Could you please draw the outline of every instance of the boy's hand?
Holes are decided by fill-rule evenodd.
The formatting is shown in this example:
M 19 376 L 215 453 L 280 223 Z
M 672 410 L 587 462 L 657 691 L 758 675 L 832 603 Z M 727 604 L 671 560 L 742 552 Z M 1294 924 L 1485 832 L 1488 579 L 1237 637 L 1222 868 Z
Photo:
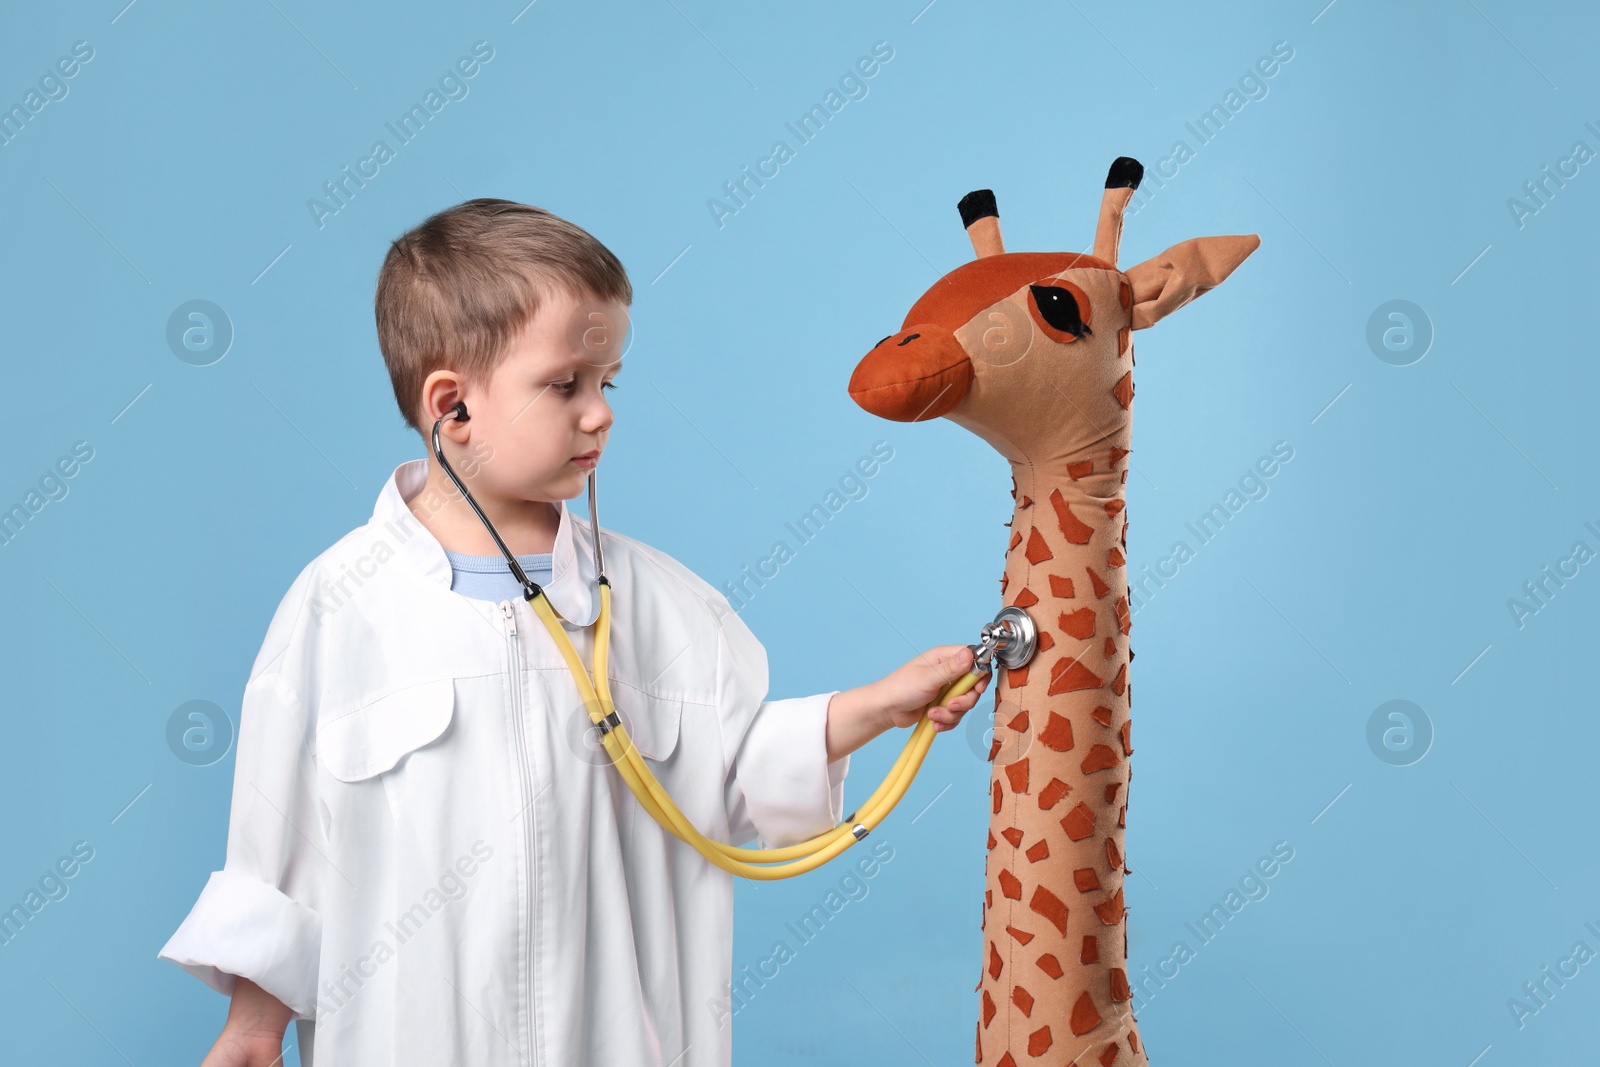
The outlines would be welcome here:
M 973 653 L 967 645 L 936 646 L 874 683 L 836 693 L 828 704 L 826 738 L 827 759 L 831 763 L 852 752 L 889 729 L 914 725 L 945 685 L 963 676 L 973 666 Z M 955 727 L 984 691 L 991 675 L 982 675 L 971 690 L 928 712 L 935 732 L 943 732 Z
M 288 1022 L 292 1019 L 292 1010 L 248 979 L 239 976 L 236 981 L 227 1019 L 221 1034 L 202 1062 L 201 1067 L 281 1067 L 283 1054 L 282 1048 Z
M 973 651 L 965 644 L 953 644 L 933 647 L 873 684 L 890 727 L 914 726 L 942 688 L 967 673 L 973 665 Z M 992 675 L 982 675 L 971 690 L 928 712 L 936 732 L 943 732 L 959 725 L 964 714 L 973 707 L 986 688 Z

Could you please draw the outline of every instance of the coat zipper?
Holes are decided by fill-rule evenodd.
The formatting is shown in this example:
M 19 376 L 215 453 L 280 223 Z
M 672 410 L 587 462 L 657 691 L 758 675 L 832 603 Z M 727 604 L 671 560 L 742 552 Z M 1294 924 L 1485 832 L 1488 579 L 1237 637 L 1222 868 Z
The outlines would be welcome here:
M 534 801 L 522 709 L 522 688 L 517 624 L 512 601 L 504 600 L 500 606 L 507 623 L 508 671 L 512 696 L 510 708 L 516 747 L 520 781 L 521 817 L 527 866 L 528 908 L 527 916 L 528 952 L 525 964 L 527 980 L 530 1036 L 535 1045 L 532 1063 L 541 1062 L 537 1052 L 538 1021 L 534 1007 L 536 996 L 534 968 L 539 951 L 533 941 L 537 927 L 537 888 L 534 858 L 534 837 L 531 826 L 534 815 L 532 808 Z

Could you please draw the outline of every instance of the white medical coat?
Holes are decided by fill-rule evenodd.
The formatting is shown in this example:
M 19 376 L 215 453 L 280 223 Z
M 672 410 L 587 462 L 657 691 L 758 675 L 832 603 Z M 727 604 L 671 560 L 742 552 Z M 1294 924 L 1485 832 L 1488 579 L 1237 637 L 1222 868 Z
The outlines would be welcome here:
M 210 876 L 185 920 L 159 953 L 226 995 L 244 975 L 294 1010 L 304 1064 L 508 1067 L 721 1067 L 731 1062 L 732 879 L 645 814 L 598 746 L 575 684 L 549 634 L 520 597 L 494 604 L 453 593 L 446 554 L 405 504 L 424 486 L 426 460 L 401 464 L 382 490 L 371 518 L 305 567 L 277 608 L 243 694 L 225 864 Z M 769 702 L 766 652 L 719 592 L 666 554 L 602 528 L 602 550 L 614 597 L 609 676 L 619 711 L 635 744 L 688 818 L 711 839 L 773 848 L 798 842 L 839 824 L 849 756 L 826 762 L 826 694 Z M 562 503 L 548 594 L 586 664 L 591 664 L 598 599 L 589 528 Z

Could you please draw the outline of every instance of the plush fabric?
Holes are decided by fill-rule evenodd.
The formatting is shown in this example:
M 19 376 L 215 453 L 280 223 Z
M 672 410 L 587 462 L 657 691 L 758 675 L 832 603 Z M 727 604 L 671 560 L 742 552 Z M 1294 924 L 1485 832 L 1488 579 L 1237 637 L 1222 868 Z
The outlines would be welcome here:
M 1000 587 L 1002 604 L 1024 607 L 1039 627 L 1038 651 L 1029 665 L 997 678 L 987 863 L 975 1062 L 991 1067 L 1068 1064 L 1137 1067 L 1149 1063 L 1132 1011 L 1127 951 L 1124 837 L 1131 758 L 1126 483 L 1129 466 L 1133 389 L 1132 332 L 1152 325 L 1220 283 L 1260 244 L 1256 234 L 1188 239 L 1125 271 L 1116 266 L 1125 209 L 1143 174 L 1138 161 L 1122 156 L 1109 168 L 1092 253 L 1005 251 L 993 192 L 974 190 L 957 205 L 977 257 L 936 281 L 908 312 L 899 330 L 874 346 L 851 375 L 849 393 L 865 410 L 904 423 L 944 416 L 987 441 L 1012 464 L 1014 507 Z

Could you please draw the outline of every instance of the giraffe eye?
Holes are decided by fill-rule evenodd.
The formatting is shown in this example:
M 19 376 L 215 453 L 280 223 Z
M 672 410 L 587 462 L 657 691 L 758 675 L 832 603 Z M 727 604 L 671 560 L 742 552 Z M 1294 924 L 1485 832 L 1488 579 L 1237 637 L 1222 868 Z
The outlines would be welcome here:
M 1077 287 L 1068 284 L 1030 285 L 1030 307 L 1035 319 L 1047 335 L 1057 341 L 1070 342 L 1092 333 L 1082 312 L 1090 307 L 1088 300 Z

